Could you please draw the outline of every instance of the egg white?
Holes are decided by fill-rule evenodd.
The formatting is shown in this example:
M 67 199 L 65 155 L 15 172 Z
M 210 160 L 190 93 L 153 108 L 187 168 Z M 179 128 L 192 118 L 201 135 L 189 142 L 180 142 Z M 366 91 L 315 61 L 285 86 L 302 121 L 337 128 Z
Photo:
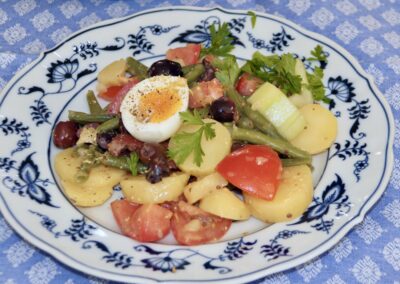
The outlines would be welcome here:
M 158 143 L 166 140 L 169 138 L 178 130 L 182 123 L 178 113 L 188 109 L 189 97 L 189 88 L 185 79 L 181 77 L 169 76 L 154 76 L 140 82 L 129 91 L 122 102 L 120 109 L 122 121 L 125 128 L 132 136 L 141 141 L 151 143 Z M 174 114 L 162 121 L 156 123 L 152 122 L 140 121 L 133 110 L 138 108 L 142 95 L 159 90 L 167 88 L 172 85 L 183 82 L 182 86 L 175 87 L 180 98 L 181 102 L 181 107 Z M 160 92 L 160 96 L 164 93 Z

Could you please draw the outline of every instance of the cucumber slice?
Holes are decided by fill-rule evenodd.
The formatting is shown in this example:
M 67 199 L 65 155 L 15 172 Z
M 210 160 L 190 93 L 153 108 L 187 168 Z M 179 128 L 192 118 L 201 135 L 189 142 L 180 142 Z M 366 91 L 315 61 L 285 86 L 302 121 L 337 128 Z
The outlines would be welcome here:
M 297 108 L 286 96 L 281 90 L 270 83 L 266 82 L 256 90 L 254 94 L 249 97 L 248 101 L 252 106 L 252 110 L 258 111 L 270 121 L 281 135 L 287 139 L 290 140 L 297 136 L 302 130 L 306 124 L 305 120 Z
M 296 59 L 295 72 L 295 74 L 300 76 L 302 79 L 302 83 L 303 85 L 300 93 L 298 94 L 293 94 L 293 95 L 289 97 L 289 99 L 297 108 L 301 108 L 303 106 L 307 104 L 312 104 L 313 102 L 313 97 L 311 91 L 309 91 L 305 85 L 309 84 L 306 73 L 306 70 L 303 63 L 300 59 Z

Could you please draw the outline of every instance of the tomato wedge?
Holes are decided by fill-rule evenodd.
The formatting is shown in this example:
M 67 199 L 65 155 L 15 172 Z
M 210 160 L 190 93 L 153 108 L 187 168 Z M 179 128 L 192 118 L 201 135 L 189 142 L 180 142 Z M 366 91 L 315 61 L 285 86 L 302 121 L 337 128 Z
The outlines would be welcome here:
M 198 245 L 218 240 L 227 232 L 231 225 L 231 220 L 225 219 L 208 213 L 197 207 L 191 205 L 183 201 L 179 201 L 177 206 L 175 208 L 173 216 L 171 220 L 171 228 L 174 236 L 178 243 L 184 245 Z
M 131 217 L 136 210 L 140 207 L 140 204 L 133 203 L 124 199 L 122 200 L 116 200 L 111 203 L 111 207 L 113 214 L 118 226 L 123 234 L 128 236 L 132 233 L 132 229 L 130 225 L 130 223 Z
M 170 232 L 170 220 L 172 216 L 172 212 L 171 211 L 156 204 L 141 205 L 127 201 L 126 199 L 113 201 L 111 204 L 112 211 L 115 219 L 122 233 L 129 237 L 142 242 L 152 242 L 157 241 L 165 237 Z
M 120 106 L 125 96 L 133 86 L 137 84 L 140 80 L 136 77 L 132 77 L 129 82 L 121 86 L 118 86 L 119 89 L 112 95 L 111 102 L 108 106 L 107 108 L 107 112 L 111 114 L 118 114 L 120 111 Z M 109 89 L 112 88 L 111 86 Z
M 236 150 L 227 156 L 217 165 L 216 170 L 228 181 L 235 186 L 251 195 L 267 200 L 272 200 L 274 197 L 280 181 L 282 170 L 282 164 L 278 154 L 269 147 L 264 145 L 247 145 L 237 150 Z
M 132 230 L 131 234 L 129 236 L 134 239 L 143 242 L 154 242 L 162 239 L 169 233 L 170 229 L 170 220 L 172 216 L 172 212 L 169 210 L 159 205 L 155 204 L 145 204 L 135 211 L 132 216 L 130 222 L 130 226 Z
M 252 95 L 257 88 L 261 85 L 263 84 L 263 80 L 248 73 L 243 73 L 239 78 L 236 84 L 236 90 L 243 96 L 248 96 Z
M 201 45 L 199 44 L 188 44 L 184 47 L 180 47 L 167 50 L 166 57 L 167 59 L 178 62 L 179 63 L 183 66 L 194 64 L 198 62 L 200 54 L 201 49 Z

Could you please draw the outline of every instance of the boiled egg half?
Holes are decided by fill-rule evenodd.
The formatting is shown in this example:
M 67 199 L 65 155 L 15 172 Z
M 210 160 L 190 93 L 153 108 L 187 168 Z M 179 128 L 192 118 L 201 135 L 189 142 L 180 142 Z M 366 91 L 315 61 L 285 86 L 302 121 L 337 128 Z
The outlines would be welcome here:
M 140 82 L 129 91 L 123 100 L 120 109 L 123 124 L 127 131 L 135 138 L 144 142 L 153 143 L 159 143 L 169 138 L 178 130 L 182 123 L 180 118 L 179 113 L 188 109 L 189 95 L 189 88 L 185 78 L 174 76 L 166 76 L 162 75 L 148 78 Z

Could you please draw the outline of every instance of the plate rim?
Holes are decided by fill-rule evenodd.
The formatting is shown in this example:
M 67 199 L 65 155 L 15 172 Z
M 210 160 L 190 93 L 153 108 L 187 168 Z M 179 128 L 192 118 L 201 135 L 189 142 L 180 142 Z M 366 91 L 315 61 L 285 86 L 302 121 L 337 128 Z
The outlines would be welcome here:
M 393 113 L 386 99 L 377 87 L 372 76 L 366 72 L 357 59 L 339 44 L 322 34 L 311 31 L 288 19 L 264 12 L 254 11 L 257 16 L 278 22 L 291 28 L 305 36 L 330 47 L 346 60 L 360 77 L 364 79 L 382 107 L 387 120 L 388 128 L 388 137 L 385 150 L 386 160 L 381 178 L 375 189 L 353 217 L 340 227 L 326 240 L 317 247 L 286 261 L 277 263 L 267 268 L 227 278 L 214 279 L 210 281 L 224 281 L 245 280 L 251 276 L 251 280 L 258 279 L 279 272 L 288 270 L 307 262 L 329 250 L 343 238 L 350 230 L 363 221 L 366 215 L 376 204 L 388 186 L 393 168 L 394 154 L 393 148 L 394 138 L 394 118 Z M 121 18 L 108 19 L 87 27 L 78 30 L 53 47 L 41 52 L 37 58 L 15 73 L 0 93 L 0 108 L 14 85 L 50 54 L 81 34 L 99 28 L 113 25 L 133 19 L 140 16 L 157 12 L 173 11 L 208 12 L 218 11 L 229 15 L 247 15 L 249 10 L 224 8 L 218 5 L 211 7 L 183 6 L 179 5 L 168 7 L 158 7 L 137 12 Z M 13 216 L 1 194 L 0 196 L 0 210 L 8 224 L 25 240 L 63 264 L 74 269 L 80 273 L 84 273 L 103 278 L 116 281 L 133 281 L 138 279 L 157 282 L 184 282 L 188 280 L 163 280 L 136 275 L 131 277 L 112 272 L 104 272 L 86 265 L 82 266 L 79 262 L 30 232 Z M 193 280 L 195 282 L 202 282 L 211 280 Z

